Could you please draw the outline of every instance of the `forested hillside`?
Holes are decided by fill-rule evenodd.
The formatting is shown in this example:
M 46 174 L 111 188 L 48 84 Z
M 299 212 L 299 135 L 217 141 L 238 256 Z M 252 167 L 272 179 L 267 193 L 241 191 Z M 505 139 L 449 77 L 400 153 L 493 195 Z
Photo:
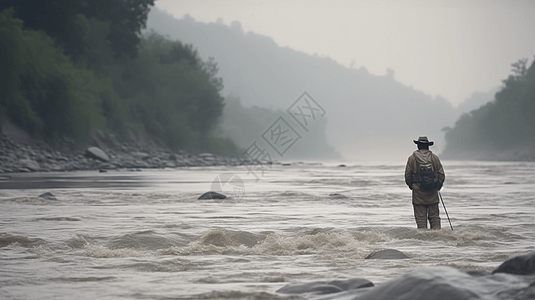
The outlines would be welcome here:
M 62 0 L 40 1 L 18 0 L 14 1 L 2 1 L 0 5 L 0 60 L 2 64 L 0 75 L 0 117 L 8 119 L 37 138 L 51 139 L 63 136 L 71 138 L 82 143 L 88 141 L 96 130 L 100 130 L 113 139 L 134 139 L 141 136 L 149 137 L 163 145 L 192 152 L 209 151 L 228 155 L 236 153 L 237 149 L 232 142 L 214 137 L 212 133 L 218 122 L 224 106 L 224 99 L 220 93 L 223 88 L 223 81 L 217 74 L 218 68 L 214 60 L 201 60 L 193 46 L 169 40 L 154 32 L 142 32 L 150 9 L 154 4 L 154 0 L 134 0 L 130 1 L 114 0 Z
M 495 95 L 494 100 L 479 108 L 461 116 L 453 128 L 446 128 L 446 134 L 447 147 L 444 154 L 448 158 L 471 159 L 516 160 L 535 160 L 535 62 L 528 68 L 527 59 L 522 59 L 512 65 L 512 73 L 507 79 L 503 80 L 503 86 Z

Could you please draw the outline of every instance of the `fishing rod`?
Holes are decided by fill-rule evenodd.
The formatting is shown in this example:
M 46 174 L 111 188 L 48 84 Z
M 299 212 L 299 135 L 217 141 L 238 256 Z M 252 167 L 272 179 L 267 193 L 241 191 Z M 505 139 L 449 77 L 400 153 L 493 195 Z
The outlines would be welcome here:
M 448 213 L 446 209 L 445 205 L 440 192 L 437 189 L 438 195 L 439 195 L 441 200 L 446 214 L 451 228 L 453 232 L 453 229 L 450 218 L 449 217 Z

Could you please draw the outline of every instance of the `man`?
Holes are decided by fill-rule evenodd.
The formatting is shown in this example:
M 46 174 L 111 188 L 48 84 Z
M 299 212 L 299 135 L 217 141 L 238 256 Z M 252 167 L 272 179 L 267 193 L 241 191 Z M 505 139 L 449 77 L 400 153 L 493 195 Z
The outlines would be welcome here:
M 422 136 L 413 142 L 419 147 L 408 159 L 405 172 L 405 182 L 412 191 L 412 200 L 415 220 L 418 228 L 427 228 L 427 219 L 432 229 L 440 229 L 441 227 L 439 212 L 439 203 L 438 190 L 440 190 L 445 180 L 445 174 L 441 163 L 437 155 L 433 154 L 428 148 L 435 143 L 429 141 L 426 136 Z

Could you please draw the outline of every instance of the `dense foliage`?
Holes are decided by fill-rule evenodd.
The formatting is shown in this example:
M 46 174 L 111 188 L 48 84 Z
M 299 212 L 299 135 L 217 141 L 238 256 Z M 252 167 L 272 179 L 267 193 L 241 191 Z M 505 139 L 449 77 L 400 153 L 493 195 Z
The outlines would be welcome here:
M 495 94 L 495 100 L 479 108 L 461 116 L 453 128 L 446 128 L 446 135 L 447 147 L 445 152 L 453 156 L 483 157 L 477 153 L 490 154 L 504 152 L 517 149 L 530 148 L 535 146 L 535 91 L 535 62 L 528 68 L 526 58 L 512 64 L 512 73 L 507 79 L 503 80 L 503 88 Z
M 86 21 L 106 23 L 107 31 L 105 37 L 114 53 L 118 57 L 126 54 L 133 58 L 137 53 L 137 46 L 140 41 L 139 35 L 145 24 L 150 7 L 154 5 L 154 0 L 37 0 L 7 0 L 2 2 L 2 8 L 11 7 L 15 9 L 16 17 L 24 21 L 25 29 L 41 30 L 45 32 L 55 40 L 69 56 L 79 56 L 84 54 L 84 49 L 87 45 L 80 33 L 84 26 L 82 19 Z
M 76 66 L 54 46 L 53 40 L 43 32 L 37 31 L 23 30 L 21 21 L 12 17 L 12 10 L 7 9 L 0 13 L 0 60 L 7 63 L 2 67 L 1 78 L 1 92 L 0 104 L 3 114 L 34 135 L 41 134 L 50 136 L 55 133 L 75 137 L 89 136 L 91 129 L 102 127 L 104 123 L 100 109 L 100 97 L 106 93 L 110 86 L 98 79 L 92 71 Z
M 143 135 L 176 149 L 184 149 L 195 152 L 209 151 L 232 155 L 237 148 L 229 141 L 213 137 L 212 133 L 223 111 L 224 101 L 220 94 L 223 87 L 221 78 L 217 77 L 218 68 L 213 60 L 202 61 L 192 46 L 169 40 L 154 32 L 142 33 L 149 10 L 155 0 L 62 0 L 40 1 L 19 0 L 2 2 L 0 17 L 0 60 L 2 64 L 0 75 L 0 116 L 8 118 L 33 135 L 48 138 L 56 136 L 66 136 L 85 142 L 97 128 L 120 137 Z

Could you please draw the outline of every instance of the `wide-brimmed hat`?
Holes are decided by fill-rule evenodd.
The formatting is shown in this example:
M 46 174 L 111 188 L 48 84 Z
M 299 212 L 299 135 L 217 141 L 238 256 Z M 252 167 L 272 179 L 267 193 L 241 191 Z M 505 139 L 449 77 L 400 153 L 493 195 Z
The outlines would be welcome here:
M 414 140 L 412 141 L 416 144 L 419 144 L 431 146 L 435 143 L 433 141 L 429 141 L 427 137 L 428 136 L 421 136 L 417 139 L 419 140 Z

